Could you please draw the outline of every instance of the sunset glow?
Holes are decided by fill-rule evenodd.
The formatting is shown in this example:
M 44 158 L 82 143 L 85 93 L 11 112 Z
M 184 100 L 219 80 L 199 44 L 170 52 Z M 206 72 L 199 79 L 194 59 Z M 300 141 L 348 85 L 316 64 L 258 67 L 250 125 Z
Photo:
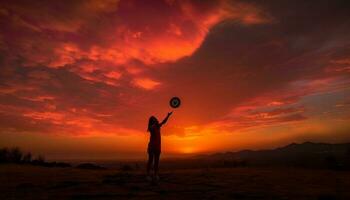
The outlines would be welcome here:
M 313 141 L 322 142 L 349 142 L 350 119 L 350 21 L 348 12 L 341 3 L 326 3 L 306 2 L 302 5 L 283 1 L 269 1 L 262 5 L 260 1 L 245 1 L 215 0 L 211 1 L 171 0 L 140 1 L 134 0 L 88 0 L 80 1 L 0 1 L 0 146 L 17 146 L 38 153 L 44 153 L 49 158 L 131 158 L 142 157 L 146 152 L 149 135 L 146 131 L 148 119 L 152 114 L 161 121 L 170 110 L 174 112 L 168 122 L 162 129 L 162 151 L 164 156 L 183 155 L 276 147 L 293 142 Z M 182 105 L 174 110 L 168 105 L 172 96 L 180 96 Z

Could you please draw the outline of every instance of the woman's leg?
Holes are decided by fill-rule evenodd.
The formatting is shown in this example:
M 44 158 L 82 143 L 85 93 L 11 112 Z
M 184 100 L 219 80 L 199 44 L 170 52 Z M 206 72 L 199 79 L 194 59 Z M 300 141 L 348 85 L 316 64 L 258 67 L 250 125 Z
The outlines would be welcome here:
M 155 175 L 158 176 L 159 163 L 160 153 L 156 153 L 154 156 L 154 167 Z
M 153 153 L 149 152 L 148 155 L 147 170 L 147 175 L 150 175 L 150 171 L 152 166 L 153 160 L 154 158 Z

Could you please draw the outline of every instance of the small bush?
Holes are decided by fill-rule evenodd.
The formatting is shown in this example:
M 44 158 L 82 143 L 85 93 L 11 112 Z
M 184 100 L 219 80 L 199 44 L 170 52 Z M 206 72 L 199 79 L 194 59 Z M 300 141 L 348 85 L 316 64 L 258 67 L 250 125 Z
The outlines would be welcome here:
M 126 164 L 125 164 L 121 166 L 120 170 L 123 171 L 132 171 L 133 169 L 130 165 Z
M 32 164 L 35 165 L 44 165 L 45 163 L 45 158 L 41 155 L 40 155 L 32 161 Z
M 91 169 L 96 170 L 97 168 L 97 170 L 101 169 L 105 169 L 106 168 L 90 163 L 81 163 L 83 164 L 79 164 L 77 167 L 77 168 L 82 169 Z
M 55 167 L 63 167 L 61 168 L 71 167 L 71 164 L 62 162 L 57 162 L 56 164 L 55 162 Z

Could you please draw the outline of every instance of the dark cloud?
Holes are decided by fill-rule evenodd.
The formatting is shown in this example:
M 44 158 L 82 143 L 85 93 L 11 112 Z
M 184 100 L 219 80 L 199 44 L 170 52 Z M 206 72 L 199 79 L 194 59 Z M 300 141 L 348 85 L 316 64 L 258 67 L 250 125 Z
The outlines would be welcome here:
M 276 21 L 272 23 L 255 26 L 245 26 L 229 21 L 223 22 L 212 29 L 199 49 L 191 56 L 169 66 L 159 74 L 156 74 L 157 78 L 166 83 L 169 91 L 179 94 L 184 94 L 184 98 L 188 105 L 187 110 L 183 115 L 191 117 L 191 121 L 205 122 L 212 121 L 228 113 L 232 108 L 248 102 L 257 97 L 278 91 L 281 97 L 298 87 L 301 92 L 314 81 L 330 78 L 349 76 L 341 72 L 329 74 L 326 70 L 330 65 L 334 56 L 339 52 L 345 52 L 349 47 L 349 37 L 347 33 L 350 28 L 350 20 L 344 20 L 348 12 L 347 6 L 344 9 L 344 2 L 327 2 L 316 4 L 312 3 L 300 4 L 271 2 L 271 5 L 262 5 Z M 313 92 L 316 88 L 312 88 L 308 91 L 298 93 L 300 98 Z M 275 99 L 279 99 L 278 95 L 274 95 Z M 345 54 L 346 58 L 350 54 Z M 298 86 L 297 81 L 301 81 Z

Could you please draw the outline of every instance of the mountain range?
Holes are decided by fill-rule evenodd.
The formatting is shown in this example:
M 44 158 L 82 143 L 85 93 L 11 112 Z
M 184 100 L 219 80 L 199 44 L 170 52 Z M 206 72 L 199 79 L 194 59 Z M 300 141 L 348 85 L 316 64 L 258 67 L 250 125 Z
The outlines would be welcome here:
M 234 165 L 273 166 L 294 166 L 315 168 L 332 168 L 336 169 L 345 168 L 350 168 L 350 143 L 333 144 L 325 143 L 304 142 L 299 144 L 295 143 L 292 143 L 286 146 L 273 149 L 259 150 L 245 150 L 234 152 L 217 153 L 209 155 L 201 155 L 196 157 L 199 159 L 210 160 L 219 163 L 224 163 L 224 165 Z

